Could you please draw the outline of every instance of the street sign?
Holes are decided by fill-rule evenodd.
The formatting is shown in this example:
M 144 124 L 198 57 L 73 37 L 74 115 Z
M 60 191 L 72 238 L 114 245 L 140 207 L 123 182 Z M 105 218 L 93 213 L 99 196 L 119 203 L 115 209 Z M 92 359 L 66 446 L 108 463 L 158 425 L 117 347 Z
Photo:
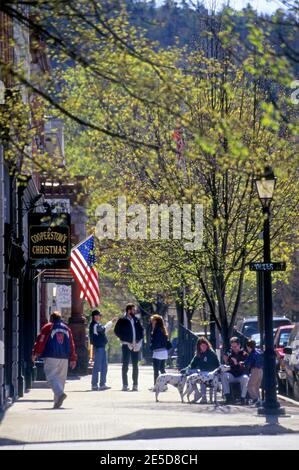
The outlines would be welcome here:
M 250 271 L 285 271 L 286 269 L 286 263 L 284 262 L 273 262 L 269 263 L 259 262 L 250 262 L 249 265 Z
M 56 269 L 69 268 L 70 262 L 70 248 L 71 244 L 70 221 L 70 215 L 66 213 L 49 215 L 41 213 L 34 213 L 29 215 L 29 248 L 28 246 L 30 267 L 36 269 L 43 269 L 47 268 Z
M 71 286 L 65 285 L 58 285 L 56 289 L 56 303 L 59 311 L 62 308 L 71 308 L 72 300 L 72 290 Z

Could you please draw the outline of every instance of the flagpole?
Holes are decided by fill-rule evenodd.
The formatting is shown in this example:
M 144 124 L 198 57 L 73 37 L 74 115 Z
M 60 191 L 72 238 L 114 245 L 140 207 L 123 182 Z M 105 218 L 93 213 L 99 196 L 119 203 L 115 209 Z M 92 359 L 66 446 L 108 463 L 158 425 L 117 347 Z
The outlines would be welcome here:
M 42 275 L 46 270 L 45 268 L 44 270 L 43 270 L 36 275 L 33 279 L 33 281 Z

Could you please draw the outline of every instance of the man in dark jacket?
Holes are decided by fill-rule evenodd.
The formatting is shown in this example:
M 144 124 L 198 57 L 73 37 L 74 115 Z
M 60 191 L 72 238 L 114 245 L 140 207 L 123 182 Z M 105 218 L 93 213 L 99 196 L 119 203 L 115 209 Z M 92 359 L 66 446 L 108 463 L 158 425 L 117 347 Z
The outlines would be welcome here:
M 45 375 L 54 393 L 54 409 L 59 409 L 67 396 L 64 392 L 64 389 L 67 375 L 69 362 L 72 369 L 76 367 L 77 355 L 75 351 L 75 347 L 72 333 L 66 324 L 62 321 L 60 312 L 56 311 L 51 314 L 50 322 L 43 326 L 34 345 L 32 352 L 32 361 L 34 362 L 39 357 L 43 357 Z
M 136 309 L 134 304 L 128 304 L 126 307 L 126 312 L 124 316 L 117 321 L 114 331 L 116 335 L 122 342 L 122 373 L 123 391 L 128 391 L 128 373 L 130 358 L 132 362 L 133 372 L 132 376 L 133 382 L 133 391 L 138 391 L 138 366 L 139 352 L 141 348 L 144 332 L 143 328 L 140 322 L 136 317 Z
M 246 399 L 248 383 L 249 378 L 244 364 L 248 354 L 241 348 L 240 344 L 240 340 L 236 337 L 232 337 L 230 340 L 231 351 L 226 355 L 224 355 L 224 362 L 230 366 L 230 372 L 226 372 L 222 374 L 222 381 L 223 391 L 225 396 L 228 403 L 231 401 L 230 392 L 230 383 L 239 383 L 241 387 L 241 398 L 242 404 L 246 404 Z
M 93 346 L 94 360 L 94 364 L 92 374 L 92 384 L 91 386 L 93 391 L 101 390 L 99 391 L 107 390 L 111 388 L 106 385 L 106 380 L 108 367 L 107 360 L 106 350 L 105 348 L 108 341 L 106 334 L 112 327 L 114 319 L 103 325 L 100 323 L 102 316 L 101 312 L 98 310 L 94 310 L 92 313 L 92 320 L 89 327 L 89 334 L 90 342 Z M 98 384 L 99 372 L 100 374 L 100 382 L 98 386 Z

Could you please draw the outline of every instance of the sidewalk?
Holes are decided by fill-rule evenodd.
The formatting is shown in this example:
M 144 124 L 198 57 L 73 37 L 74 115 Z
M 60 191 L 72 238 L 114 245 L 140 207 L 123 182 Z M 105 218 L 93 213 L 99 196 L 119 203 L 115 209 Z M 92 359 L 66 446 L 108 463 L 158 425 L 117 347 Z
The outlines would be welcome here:
M 46 388 L 33 389 L 6 411 L 4 418 L 0 426 L 0 449 L 6 446 L 22 446 L 26 444 L 87 442 L 111 440 L 131 441 L 141 439 L 183 438 L 217 436 L 260 435 L 299 433 L 299 406 L 281 402 L 287 412 L 287 416 L 279 418 L 279 423 L 274 417 L 267 420 L 263 417 L 257 416 L 256 408 L 236 406 L 192 405 L 180 402 L 178 391 L 170 386 L 168 391 L 159 395 L 160 402 L 156 404 L 154 394 L 148 390 L 152 383 L 152 367 L 140 367 L 140 392 L 121 392 L 121 371 L 119 365 L 110 365 L 107 381 L 113 390 L 102 392 L 90 392 L 90 376 L 69 380 L 66 386 L 67 397 L 61 410 L 52 410 L 52 391 Z

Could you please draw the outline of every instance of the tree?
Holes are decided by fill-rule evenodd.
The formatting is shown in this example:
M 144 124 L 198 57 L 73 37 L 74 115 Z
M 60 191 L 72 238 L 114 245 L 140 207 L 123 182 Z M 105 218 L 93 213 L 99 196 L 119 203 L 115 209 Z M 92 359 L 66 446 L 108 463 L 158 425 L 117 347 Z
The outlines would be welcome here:
M 228 10 L 207 19 L 204 31 L 205 39 L 198 42 L 193 50 L 175 47 L 164 50 L 149 42 L 143 30 L 130 26 L 128 16 L 119 2 L 45 0 L 27 1 L 23 5 L 33 8 L 33 17 L 16 7 L 21 2 L 3 1 L 2 11 L 44 37 L 57 67 L 47 90 L 42 92 L 11 64 L 3 64 L 4 70 L 38 93 L 55 111 L 66 118 L 68 129 L 68 169 L 71 175 L 85 175 L 85 190 L 90 196 L 90 228 L 96 223 L 95 210 L 99 203 L 108 202 L 119 195 L 126 195 L 128 203 L 159 204 L 203 204 L 205 227 L 202 249 L 185 250 L 186 239 L 149 241 L 146 245 L 141 239 L 102 241 L 99 269 L 113 273 L 116 280 L 126 278 L 130 288 L 139 300 L 153 301 L 160 292 L 174 300 L 179 300 L 183 288 L 190 321 L 196 306 L 206 301 L 227 345 L 239 307 L 244 283 L 248 275 L 247 262 L 259 256 L 262 247 L 257 237 L 262 225 L 261 212 L 254 192 L 253 177 L 267 164 L 274 166 L 280 182 L 275 198 L 273 226 L 273 247 L 280 256 L 289 257 L 292 245 L 288 245 L 297 226 L 292 217 L 297 210 L 298 201 L 296 155 L 297 149 L 295 112 L 281 91 L 289 84 L 291 75 L 288 61 L 283 56 L 278 58 L 271 43 L 255 23 L 255 17 L 247 11 L 245 48 L 238 40 L 238 31 L 234 31 L 236 14 Z M 176 6 L 169 4 L 165 9 L 181 15 Z
M 253 182 L 254 175 L 261 171 L 265 164 L 271 164 L 279 174 L 280 182 L 275 199 L 273 223 L 273 245 L 279 256 L 288 257 L 290 248 L 287 244 L 295 230 L 293 215 L 297 209 L 298 193 L 296 185 L 297 171 L 294 161 L 296 142 L 290 147 L 291 132 L 284 126 L 279 113 L 273 108 L 262 82 L 255 75 L 255 55 L 248 55 L 241 68 L 235 64 L 228 48 L 227 55 L 219 60 L 207 57 L 201 52 L 192 53 L 188 59 L 177 50 L 159 53 L 159 62 L 165 64 L 163 80 L 159 81 L 144 65 L 137 72 L 157 85 L 143 101 L 133 99 L 127 94 L 117 94 L 117 89 L 111 84 L 99 89 L 92 81 L 87 84 L 84 70 L 78 68 L 66 74 L 67 94 L 77 112 L 84 114 L 87 101 L 101 103 L 91 111 L 97 118 L 133 129 L 135 135 L 144 136 L 156 145 L 150 150 L 142 148 L 129 148 L 123 143 L 98 138 L 97 133 L 81 133 L 69 146 L 74 171 L 83 170 L 78 153 L 83 147 L 85 152 L 85 172 L 90 175 L 98 167 L 97 180 L 91 176 L 93 190 L 92 199 L 93 210 L 99 202 L 108 201 L 117 194 L 126 194 L 129 203 L 138 201 L 148 205 L 166 203 L 193 204 L 200 201 L 204 209 L 205 230 L 202 250 L 188 251 L 183 247 L 186 240 L 152 241 L 144 242 L 140 240 L 101 242 L 101 269 L 114 271 L 117 279 L 120 274 L 117 265 L 121 259 L 127 266 L 121 275 L 126 277 L 130 288 L 138 298 L 148 300 L 155 292 L 168 292 L 175 300 L 182 285 L 189 293 L 187 300 L 196 299 L 195 303 L 206 301 L 227 347 L 239 307 L 245 279 L 250 276 L 247 269 L 248 262 L 261 255 L 262 249 L 258 236 L 262 226 L 262 217 Z M 173 140 L 173 130 L 178 126 L 178 118 L 186 144 L 182 161 Z M 180 69 L 174 66 L 183 63 Z M 113 108 L 115 113 L 106 113 Z M 70 132 L 74 135 L 71 122 Z

